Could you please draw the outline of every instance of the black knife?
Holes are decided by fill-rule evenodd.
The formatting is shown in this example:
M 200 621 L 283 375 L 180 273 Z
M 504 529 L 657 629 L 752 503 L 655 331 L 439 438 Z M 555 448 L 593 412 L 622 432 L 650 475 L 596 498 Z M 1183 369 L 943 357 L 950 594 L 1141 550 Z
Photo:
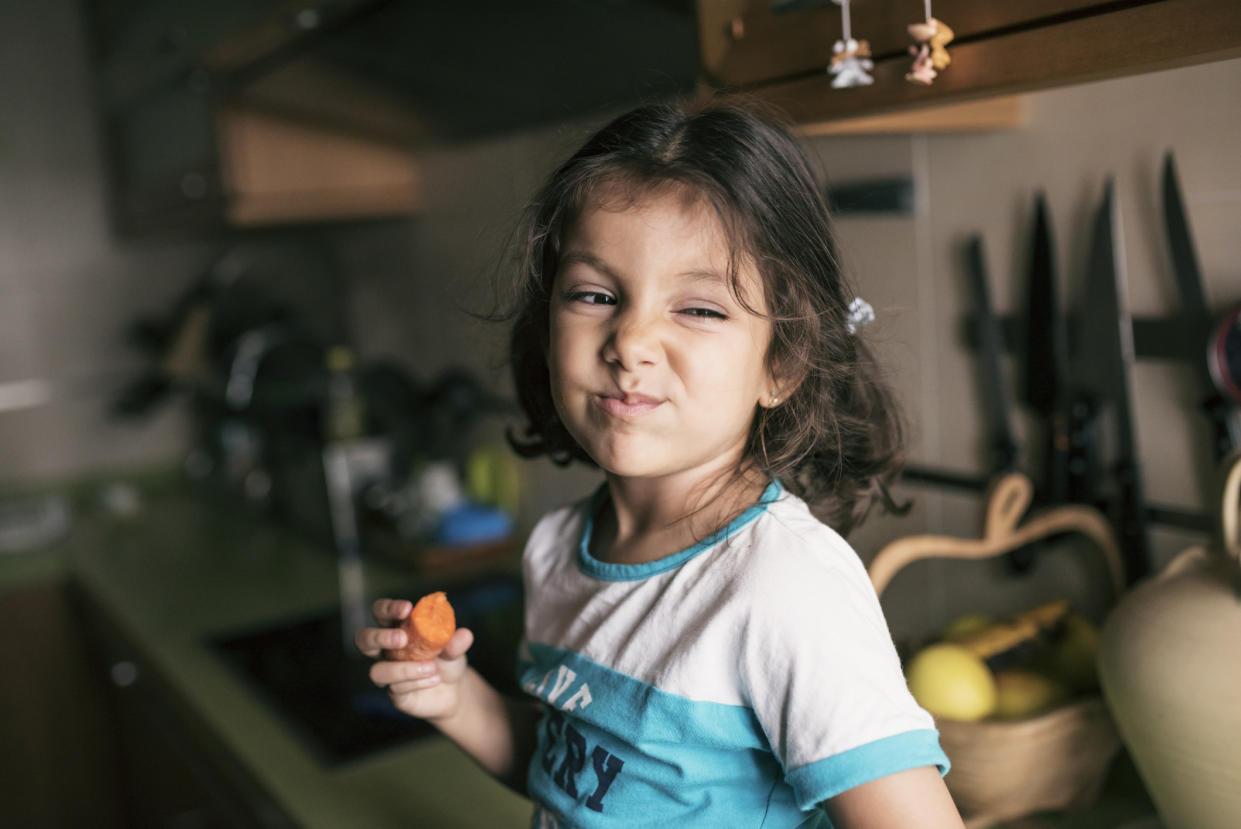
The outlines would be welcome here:
M 1007 390 L 1001 366 L 1002 343 L 999 322 L 992 307 L 982 239 L 974 235 L 968 242 L 966 252 L 969 288 L 974 297 L 976 308 L 975 316 L 980 354 L 980 367 L 989 445 L 988 467 L 992 477 L 1016 469 L 1017 447 L 1010 428 Z
M 988 472 L 991 480 L 1017 469 L 1018 448 L 1010 426 L 1008 388 L 1005 381 L 1001 361 L 1003 347 L 1001 327 L 992 305 L 982 238 L 974 235 L 969 241 L 966 250 L 968 287 L 974 298 L 976 333 L 980 356 L 979 364 L 989 447 Z M 1014 571 L 1023 572 L 1029 570 L 1037 554 L 1036 548 L 1028 546 L 1012 550 L 1007 558 Z
M 1231 415 L 1229 402 L 1221 396 L 1209 367 L 1208 354 L 1213 326 L 1199 265 L 1190 233 L 1172 153 L 1168 151 L 1164 158 L 1162 178 L 1163 216 L 1168 238 L 1176 283 L 1183 311 L 1190 330 L 1200 337 L 1200 345 L 1192 356 L 1195 376 L 1204 395 L 1201 407 L 1211 425 L 1213 458 L 1218 462 L 1241 443 L 1235 420 Z
M 1052 240 L 1045 197 L 1040 191 L 1036 196 L 1034 228 L 1027 288 L 1024 385 L 1022 398 L 1039 416 L 1046 429 L 1043 478 L 1040 501 L 1055 504 L 1064 503 L 1068 498 L 1069 481 L 1068 462 L 1070 446 L 1068 428 L 1068 350 L 1066 324 L 1060 308 Z
M 1098 414 L 1100 406 L 1098 393 L 1083 383 L 1076 383 L 1070 396 L 1068 414 L 1067 499 L 1071 503 L 1094 504 L 1098 499 L 1098 486 L 1100 459 Z
M 1114 475 L 1117 486 L 1108 510 L 1117 530 L 1128 581 L 1132 583 L 1150 573 L 1150 560 L 1144 497 L 1129 373 L 1134 359 L 1132 325 L 1127 306 L 1119 213 L 1115 202 L 1113 180 L 1109 177 L 1106 183 L 1103 199 L 1094 219 L 1089 262 L 1081 319 L 1081 379 L 1097 392 L 1100 402 L 1113 408 L 1116 433 Z

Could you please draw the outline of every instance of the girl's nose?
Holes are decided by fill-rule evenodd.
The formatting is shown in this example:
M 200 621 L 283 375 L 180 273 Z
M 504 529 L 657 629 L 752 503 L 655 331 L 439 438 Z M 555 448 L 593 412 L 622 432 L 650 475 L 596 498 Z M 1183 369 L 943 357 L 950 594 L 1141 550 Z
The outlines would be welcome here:
M 604 347 L 604 358 L 608 363 L 617 364 L 622 370 L 631 371 L 644 364 L 653 364 L 658 361 L 661 350 L 658 332 L 658 322 L 635 309 L 629 309 L 617 315 L 614 319 L 614 328 Z

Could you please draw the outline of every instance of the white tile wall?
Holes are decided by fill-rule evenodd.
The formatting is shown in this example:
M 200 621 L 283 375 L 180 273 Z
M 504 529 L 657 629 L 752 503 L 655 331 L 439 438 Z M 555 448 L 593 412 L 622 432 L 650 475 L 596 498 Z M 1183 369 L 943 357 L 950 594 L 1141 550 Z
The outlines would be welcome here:
M 0 132 L 0 383 L 37 378 L 52 382 L 53 401 L 36 409 L 0 414 L 0 485 L 178 458 L 187 444 L 185 414 L 175 406 L 146 421 L 122 424 L 106 418 L 106 405 L 120 382 L 140 361 L 122 342 L 124 327 L 137 314 L 164 309 L 206 261 L 206 246 L 184 241 L 119 242 L 111 238 L 105 206 L 105 177 L 78 3 L 67 0 L 0 5 L 0 49 L 4 71 L 0 73 Z

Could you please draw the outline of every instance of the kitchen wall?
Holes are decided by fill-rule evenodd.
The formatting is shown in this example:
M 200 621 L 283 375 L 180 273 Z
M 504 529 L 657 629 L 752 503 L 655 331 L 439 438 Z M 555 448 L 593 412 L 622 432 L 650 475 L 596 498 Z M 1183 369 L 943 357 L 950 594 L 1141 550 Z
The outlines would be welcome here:
M 123 420 L 109 415 L 109 407 L 123 385 L 137 378 L 152 360 L 126 341 L 126 330 L 137 318 L 165 318 L 180 295 L 225 256 L 320 337 L 344 336 L 341 294 L 348 279 L 342 265 L 354 236 L 350 227 L 293 227 L 224 233 L 192 231 L 140 238 L 118 238 L 110 228 L 108 168 L 95 104 L 82 6 L 74 0 L 50 0 L 44 3 L 0 3 L 0 50 L 6 69 L 0 78 L 0 488 L 145 466 L 178 464 L 191 446 L 191 422 L 183 400 L 176 397 L 138 418 Z M 395 234 L 408 245 L 410 221 L 401 221 Z
M 124 327 L 135 315 L 167 308 L 189 276 L 202 267 L 209 252 L 204 242 L 179 239 L 123 243 L 113 240 L 107 221 L 105 170 L 92 98 L 84 32 L 76 2 L 55 0 L 42 3 L 0 3 L 0 55 L 4 55 L 4 71 L 0 75 L 0 400 L 15 402 L 16 393 L 34 387 L 11 385 L 30 380 L 47 381 L 50 401 L 8 412 L 0 403 L 0 485 L 165 460 L 177 456 L 186 444 L 185 412 L 174 405 L 143 422 L 116 422 L 105 417 L 109 392 L 141 365 L 138 355 L 121 341 Z
M 972 474 L 986 469 L 986 444 L 977 360 L 958 335 L 963 316 L 973 308 L 961 262 L 963 241 L 974 232 L 984 236 L 995 306 L 1002 312 L 1020 313 L 1025 291 L 1035 191 L 1043 188 L 1050 210 L 1062 299 L 1069 310 L 1077 308 L 1086 271 L 1091 220 L 1108 175 L 1115 177 L 1130 309 L 1135 316 L 1155 317 L 1177 313 L 1179 306 L 1160 210 L 1159 181 L 1164 151 L 1173 151 L 1209 297 L 1220 313 L 1240 302 L 1241 159 L 1237 154 L 1241 61 L 1233 60 L 1031 94 L 1026 98 L 1027 124 L 1020 129 L 986 134 L 814 139 L 806 142 L 833 180 L 873 174 L 910 173 L 918 189 L 918 209 L 910 217 L 839 220 L 846 260 L 881 318 L 872 332 L 906 402 L 913 429 L 912 457 L 921 464 Z M 1148 502 L 1193 512 L 1212 510 L 1210 437 L 1189 365 L 1139 359 L 1132 375 L 1141 463 Z M 967 607 L 999 611 L 1032 596 L 1048 598 L 1068 590 L 1082 603 L 1099 604 L 1098 575 L 1077 564 L 1093 554 L 1084 545 L 1047 556 L 1033 575 L 1018 579 L 1000 565 L 957 564 L 915 565 L 893 583 L 887 602 L 896 628 L 924 629 Z M 976 535 L 981 523 L 981 503 L 973 496 L 907 486 L 917 505 L 910 517 L 875 521 L 852 539 L 865 557 L 891 537 L 919 532 Z M 1152 524 L 1151 539 L 1156 568 L 1201 535 Z M 1014 425 L 1025 453 L 1024 470 L 1039 474 L 1029 451 L 1042 432 L 1027 412 L 1019 410 Z M 1018 381 L 1016 364 L 1007 364 L 1009 387 Z
M 1131 310 L 1152 317 L 1177 309 L 1158 207 L 1158 170 L 1164 150 L 1174 150 L 1209 294 L 1219 310 L 1240 301 L 1241 158 L 1236 151 L 1241 61 L 1234 60 L 1028 95 L 1025 127 L 986 134 L 868 136 L 806 139 L 806 146 L 831 181 L 906 173 L 914 179 L 919 197 L 913 214 L 876 217 L 842 216 L 837 223 L 845 261 L 880 318 L 865 334 L 876 345 L 906 405 L 914 461 L 961 472 L 982 473 L 985 456 L 976 361 L 956 333 L 970 304 L 959 263 L 959 246 L 968 233 L 984 234 L 995 302 L 1005 312 L 1021 306 L 1033 192 L 1043 187 L 1050 206 L 1064 297 L 1073 302 L 1084 274 L 1088 221 L 1108 173 L 1115 175 L 1122 216 Z M 0 78 L 0 391 L 29 379 L 49 380 L 52 398 L 42 405 L 0 413 L 0 484 L 180 458 L 188 444 L 187 418 L 175 405 L 140 423 L 118 422 L 105 417 L 109 394 L 144 363 L 120 338 L 131 318 L 164 310 L 217 253 L 217 240 L 182 238 L 117 241 L 107 225 L 105 172 L 78 8 L 71 0 L 32 4 L 0 4 L 0 48 L 7 70 Z M 491 308 L 490 278 L 506 266 L 505 244 L 529 195 L 548 171 L 606 116 L 424 152 L 427 209 L 417 219 L 347 227 L 333 234 L 330 246 L 349 282 L 347 312 L 363 358 L 397 357 L 423 380 L 454 364 L 470 368 L 499 389 L 507 389 L 503 327 L 469 316 Z M 927 629 L 964 608 L 1003 610 L 1027 599 L 1066 591 L 1096 607 L 1106 600 L 1088 552 L 1073 547 L 1044 556 L 1034 574 L 1017 579 L 999 565 L 919 564 L 894 582 L 886 599 L 897 635 Z M 1134 373 L 1139 438 L 1148 496 L 1155 503 L 1195 511 L 1209 510 L 1207 432 L 1184 366 L 1143 360 Z M 977 533 L 982 507 L 978 496 L 907 485 L 900 494 L 915 501 L 907 517 L 877 516 L 851 538 L 866 560 L 891 538 L 924 531 L 968 535 Z M 529 495 L 522 523 L 592 486 L 598 474 L 537 461 L 521 463 Z M 1199 536 L 1158 526 L 1153 533 L 1157 564 Z M 480 426 L 479 440 L 501 441 L 505 422 L 495 418 Z M 1024 412 L 1016 424 L 1018 435 L 1033 439 L 1038 432 Z
M 234 234 L 230 239 L 193 234 L 118 239 L 109 227 L 107 167 L 93 95 L 84 22 L 79 4 L 71 0 L 30 4 L 0 3 L 0 49 L 6 68 L 0 80 L 0 488 L 145 465 L 178 463 L 191 445 L 191 421 L 184 405 L 175 402 L 138 421 L 120 421 L 108 416 L 108 406 L 121 385 L 149 365 L 147 359 L 123 340 L 126 327 L 138 317 L 161 316 L 222 251 L 236 245 L 266 255 L 286 244 L 301 255 L 294 232 Z M 305 234 L 349 282 L 351 321 L 364 358 L 395 355 L 421 380 L 451 365 L 462 365 L 495 382 L 504 383 L 501 327 L 475 322 L 465 311 L 488 309 L 486 277 L 500 262 L 501 238 L 507 233 L 526 195 L 556 156 L 586 134 L 579 124 L 428 154 L 430 209 L 425 218 L 308 229 Z M 551 474 L 528 513 L 577 491 L 574 474 Z M 479 425 L 479 440 L 502 440 L 504 423 L 493 421 Z M 301 287 L 312 297 L 329 293 L 323 285 Z
M 957 336 L 962 316 L 971 306 L 960 264 L 960 244 L 971 232 L 984 235 L 995 303 L 1002 313 L 1021 309 L 1034 194 L 1041 187 L 1048 197 L 1065 305 L 1075 304 L 1086 263 L 1089 220 L 1108 174 L 1114 175 L 1122 217 L 1131 312 L 1151 317 L 1176 311 L 1176 297 L 1158 211 L 1158 176 L 1164 150 L 1174 150 L 1209 294 L 1220 310 L 1241 299 L 1236 263 L 1241 256 L 1241 164 L 1235 138 L 1241 125 L 1235 90 L 1241 89 L 1241 61 L 1235 60 L 1027 95 L 1027 123 L 1022 128 L 983 134 L 858 136 L 805 139 L 826 180 L 844 181 L 871 176 L 910 175 L 917 186 L 917 206 L 911 215 L 839 218 L 838 230 L 846 263 L 880 318 L 865 334 L 876 345 L 904 401 L 911 430 L 913 461 L 954 471 L 981 475 L 986 463 L 976 359 Z M 425 370 L 463 362 L 505 384 L 502 330 L 445 310 L 458 305 L 485 309 L 487 280 L 504 262 L 503 243 L 526 199 L 549 168 L 600 122 L 601 117 L 426 153 L 427 209 L 417 226 L 413 274 L 378 267 L 354 281 L 352 315 L 366 352 L 402 355 Z M 897 637 L 930 629 L 967 608 L 1001 612 L 1018 604 L 1064 594 L 1097 613 L 1110 599 L 1089 546 L 1063 545 L 1043 556 L 1032 574 L 1016 578 L 1000 563 L 915 565 L 895 581 L 885 598 Z M 1133 373 L 1141 454 L 1150 501 L 1195 512 L 1209 509 L 1207 432 L 1183 366 L 1142 361 Z M 899 493 L 915 501 L 908 517 L 877 516 L 851 538 L 867 561 L 889 539 L 922 531 L 972 536 L 979 532 L 982 504 L 978 495 L 907 486 Z M 562 471 L 542 461 L 524 464 L 530 492 L 527 518 L 582 491 L 598 477 L 584 470 Z M 1157 564 L 1200 537 L 1192 532 L 1155 527 L 1152 532 Z M 1014 423 L 1019 439 L 1037 439 L 1028 414 L 1022 411 Z

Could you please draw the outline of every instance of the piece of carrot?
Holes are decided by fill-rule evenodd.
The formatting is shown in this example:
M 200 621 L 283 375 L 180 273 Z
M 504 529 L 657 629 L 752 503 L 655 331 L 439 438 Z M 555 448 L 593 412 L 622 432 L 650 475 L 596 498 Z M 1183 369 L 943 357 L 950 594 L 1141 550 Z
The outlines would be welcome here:
M 433 659 L 443 650 L 456 629 L 455 613 L 444 592 L 438 591 L 420 598 L 401 626 L 406 632 L 407 644 L 399 649 L 386 649 L 383 657 L 388 660 L 417 661 Z

